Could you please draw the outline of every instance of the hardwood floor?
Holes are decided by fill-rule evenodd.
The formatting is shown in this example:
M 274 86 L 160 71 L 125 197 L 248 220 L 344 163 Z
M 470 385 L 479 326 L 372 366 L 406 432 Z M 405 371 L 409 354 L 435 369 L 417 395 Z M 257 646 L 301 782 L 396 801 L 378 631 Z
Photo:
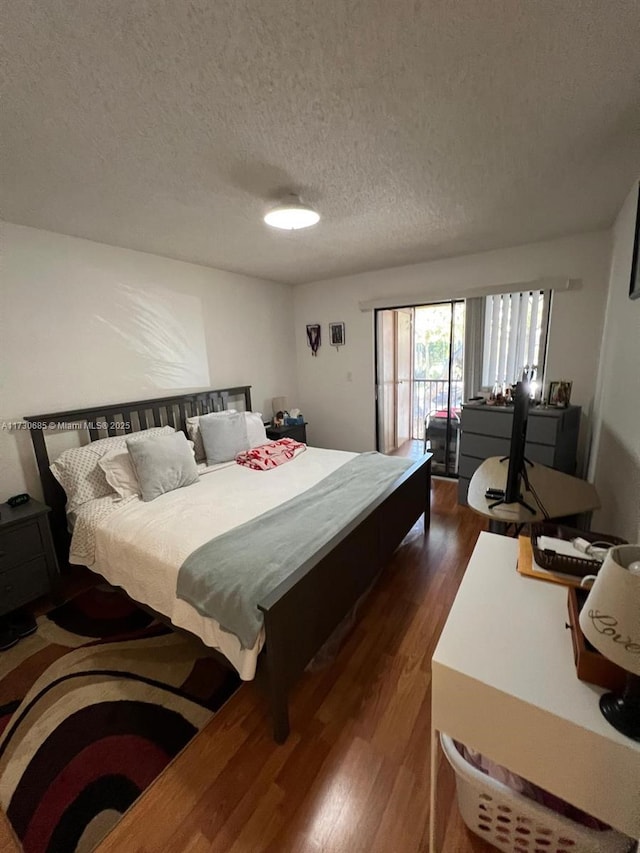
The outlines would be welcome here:
M 121 820 L 95 853 L 205 853 L 358 853 L 424 853 L 428 848 L 430 709 L 430 659 L 483 521 L 456 503 L 456 483 L 437 480 L 433 484 L 431 530 L 424 538 L 421 519 L 399 548 L 394 559 L 362 607 L 357 622 L 332 665 L 305 676 L 293 692 L 291 706 L 292 734 L 282 747 L 272 742 L 264 698 L 253 684 L 245 684 Z M 444 825 L 444 853 L 486 853 L 494 849 L 467 832 L 456 810 L 453 776 L 445 762 L 441 768 L 440 814 Z

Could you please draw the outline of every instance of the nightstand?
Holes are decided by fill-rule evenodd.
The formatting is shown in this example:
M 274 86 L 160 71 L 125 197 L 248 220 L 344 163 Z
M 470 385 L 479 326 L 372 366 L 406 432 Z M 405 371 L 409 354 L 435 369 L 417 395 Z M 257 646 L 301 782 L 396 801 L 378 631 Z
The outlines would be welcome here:
M 5 503 L 0 504 L 0 615 L 11 612 L 45 594 L 55 592 L 59 573 L 48 520 L 49 507 L 31 498 L 27 503 L 14 508 Z
M 290 438 L 298 442 L 307 443 L 306 432 L 307 421 L 303 424 L 299 424 L 288 426 L 275 427 L 271 426 L 266 426 L 266 432 L 267 438 L 271 440 L 276 440 L 284 438 Z

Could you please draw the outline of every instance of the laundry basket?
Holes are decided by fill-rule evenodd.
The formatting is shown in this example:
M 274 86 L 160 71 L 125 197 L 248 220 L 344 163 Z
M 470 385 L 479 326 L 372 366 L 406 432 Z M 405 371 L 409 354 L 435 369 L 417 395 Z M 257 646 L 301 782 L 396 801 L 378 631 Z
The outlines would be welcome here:
M 627 853 L 635 848 L 635 842 L 627 836 L 613 830 L 599 831 L 581 825 L 520 794 L 472 766 L 460 753 L 450 737 L 441 733 L 442 748 L 455 773 L 458 803 L 462 818 L 471 831 L 505 853 Z

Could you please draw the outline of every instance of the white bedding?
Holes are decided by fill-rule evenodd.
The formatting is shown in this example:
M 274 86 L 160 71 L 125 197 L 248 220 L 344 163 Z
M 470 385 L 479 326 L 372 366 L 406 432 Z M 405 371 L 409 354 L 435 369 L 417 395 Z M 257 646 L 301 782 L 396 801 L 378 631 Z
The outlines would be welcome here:
M 354 453 L 308 447 L 305 452 L 288 463 L 268 471 L 257 471 L 232 463 L 217 465 L 203 473 L 197 484 L 173 491 L 146 503 L 135 497 L 118 501 L 110 497 L 96 499 L 82 506 L 77 514 L 71 546 L 70 562 L 88 566 L 114 585 L 122 587 L 131 597 L 168 617 L 174 625 L 197 634 L 206 645 L 219 649 L 235 667 L 244 681 L 254 678 L 257 658 L 264 640 L 262 633 L 252 649 L 242 649 L 239 641 L 233 634 L 223 631 L 215 620 L 202 616 L 190 605 L 176 597 L 176 582 L 179 568 L 190 553 L 209 540 L 273 508 L 310 488 L 354 457 Z

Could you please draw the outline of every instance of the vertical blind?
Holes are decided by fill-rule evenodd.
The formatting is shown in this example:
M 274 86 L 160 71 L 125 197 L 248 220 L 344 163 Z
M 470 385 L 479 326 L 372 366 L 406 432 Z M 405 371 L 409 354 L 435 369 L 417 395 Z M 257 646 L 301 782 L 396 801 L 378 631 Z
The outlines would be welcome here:
M 540 378 L 544 361 L 545 313 L 545 291 L 540 291 L 501 294 L 485 297 L 485 316 L 482 383 L 484 387 L 492 387 L 496 382 L 512 384 L 521 379 L 524 368 L 537 367 Z

